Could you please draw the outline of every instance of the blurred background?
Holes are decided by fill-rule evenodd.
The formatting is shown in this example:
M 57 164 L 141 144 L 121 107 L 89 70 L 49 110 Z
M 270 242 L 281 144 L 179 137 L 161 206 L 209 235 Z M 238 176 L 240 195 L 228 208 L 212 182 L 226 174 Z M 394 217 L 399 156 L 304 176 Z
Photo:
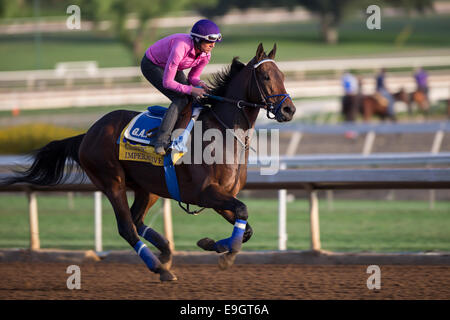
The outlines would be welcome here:
M 252 59 L 261 41 L 268 52 L 277 43 L 277 63 L 286 76 L 285 85 L 297 108 L 294 132 L 280 132 L 280 153 L 291 155 L 324 155 L 385 153 L 450 152 L 450 133 L 447 129 L 450 111 L 450 1 L 414 0 L 368 1 L 334 0 L 202 0 L 0 0 L 0 154 L 6 156 L 23 155 L 51 141 L 82 133 L 104 114 L 116 109 L 143 110 L 150 105 L 168 106 L 168 100 L 151 86 L 141 75 L 139 63 L 147 47 L 157 40 L 173 33 L 188 33 L 194 22 L 204 17 L 212 18 L 221 28 L 224 40 L 214 48 L 211 61 L 201 77 L 205 80 L 230 63 L 236 55 L 245 63 Z M 431 197 L 428 190 L 355 190 L 321 194 L 321 215 L 325 250 L 449 250 L 450 195 L 448 190 L 435 191 Z M 91 246 L 92 200 L 88 195 L 76 194 L 69 197 L 56 195 L 42 197 L 40 221 L 43 225 L 43 247 L 84 248 Z M 265 235 L 264 239 L 256 237 L 246 248 L 269 249 L 276 247 L 276 231 L 277 191 L 259 192 L 246 190 L 240 195 L 248 202 L 250 214 L 260 221 L 254 231 Z M 0 214 L 2 233 L 14 229 L 15 237 L 0 239 L 0 247 L 27 246 L 26 218 L 27 203 L 22 195 L 1 193 L 0 198 Z M 308 248 L 307 202 L 303 191 L 288 191 L 289 239 L 288 248 Z M 109 204 L 105 203 L 105 248 L 128 247 L 116 233 Z M 372 14 L 366 12 L 368 6 L 376 4 L 381 10 L 381 29 L 369 29 L 366 22 Z M 191 223 L 175 207 L 174 237 L 182 234 L 175 228 L 186 228 Z M 63 236 L 57 226 L 72 221 L 74 216 L 60 214 L 67 211 L 76 213 L 80 223 Z M 187 238 L 175 238 L 178 248 L 194 249 L 197 233 Z M 67 9 L 76 4 L 80 9 L 80 29 L 69 28 L 74 12 Z M 383 67 L 387 95 L 377 93 L 376 79 Z M 224 222 L 211 211 L 204 220 L 213 226 Z M 156 227 L 161 225 L 161 207 L 150 218 Z M 271 125 L 262 113 L 258 123 L 262 127 Z M 425 86 L 416 79 L 419 73 L 426 74 Z M 386 129 L 368 135 L 377 124 Z M 388 103 L 392 103 L 393 113 L 388 113 Z M 387 230 L 380 238 L 379 229 Z M 16 213 L 25 211 L 25 217 Z M 1 171 L 10 170 L 0 166 Z

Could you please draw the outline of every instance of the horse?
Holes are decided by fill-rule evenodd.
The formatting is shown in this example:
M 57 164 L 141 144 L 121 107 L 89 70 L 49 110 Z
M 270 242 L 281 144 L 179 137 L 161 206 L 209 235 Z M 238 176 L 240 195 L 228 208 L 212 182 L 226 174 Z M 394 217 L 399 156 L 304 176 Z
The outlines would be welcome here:
M 413 106 L 414 105 L 418 106 L 419 111 L 423 112 L 427 116 L 429 112 L 430 105 L 426 92 L 424 91 L 425 89 L 418 88 L 416 91 L 410 93 L 408 98 L 409 98 L 407 102 L 408 108 L 408 114 L 412 116 Z
M 224 135 L 229 128 L 241 130 L 241 136 L 235 135 L 231 150 L 234 163 L 197 163 L 186 161 L 175 166 L 182 202 L 213 209 L 234 226 L 231 237 L 217 241 L 209 238 L 202 238 L 197 243 L 203 250 L 219 252 L 219 268 L 224 269 L 231 267 L 242 245 L 252 237 L 253 230 L 247 222 L 248 212 L 246 205 L 235 197 L 246 183 L 249 148 L 249 140 L 243 136 L 253 130 L 260 109 L 266 109 L 268 117 L 280 122 L 286 122 L 292 119 L 296 109 L 284 86 L 284 75 L 278 68 L 274 60 L 276 52 L 276 44 L 267 56 L 261 42 L 253 58 L 247 64 L 241 63 L 236 56 L 228 68 L 215 74 L 211 81 L 211 96 L 224 97 L 219 101 L 209 99 L 211 107 L 201 112 L 197 121 L 202 123 L 202 134 L 209 129 L 217 129 Z M 166 184 L 163 167 L 141 162 L 119 160 L 117 142 L 122 131 L 139 112 L 133 111 L 117 110 L 104 115 L 83 134 L 61 140 L 53 141 L 35 152 L 33 164 L 26 171 L 16 172 L 15 176 L 7 180 L 4 184 L 27 183 L 39 185 L 52 185 L 60 183 L 67 179 L 66 163 L 82 169 L 96 187 L 106 195 L 114 210 L 119 235 L 133 248 L 152 272 L 159 275 L 161 281 L 173 281 L 178 279 L 170 270 L 172 263 L 172 252 L 167 239 L 155 230 L 144 224 L 144 219 L 148 211 L 155 203 L 159 197 L 172 198 Z M 194 129 L 191 135 L 191 141 L 202 140 L 202 152 L 208 145 Z M 135 196 L 133 204 L 129 207 L 126 194 L 127 188 L 133 190 Z M 160 252 L 159 256 L 154 255 L 140 237 L 154 245 Z M 186 121 L 185 116 L 181 116 L 174 128 L 180 128 Z M 275 116 L 269 117 L 269 110 Z M 244 161 L 238 159 L 244 154 Z M 191 100 L 186 108 L 193 104 Z M 223 154 L 227 151 L 224 145 Z
M 359 107 L 359 111 L 362 115 L 365 122 L 370 121 L 373 115 L 377 115 L 383 120 L 390 118 L 395 123 L 396 119 L 395 115 L 389 115 L 387 112 L 387 106 L 385 103 L 381 103 L 379 98 L 375 95 L 361 95 L 359 99 L 360 101 Z M 400 101 L 404 102 L 408 104 L 409 103 L 409 99 L 408 95 L 402 87 L 400 90 L 392 95 L 395 101 Z
M 358 106 L 360 103 L 361 95 L 351 95 L 347 94 L 342 97 L 342 102 L 341 100 L 342 105 L 341 112 L 343 116 L 345 122 L 353 122 L 356 120 L 358 112 Z

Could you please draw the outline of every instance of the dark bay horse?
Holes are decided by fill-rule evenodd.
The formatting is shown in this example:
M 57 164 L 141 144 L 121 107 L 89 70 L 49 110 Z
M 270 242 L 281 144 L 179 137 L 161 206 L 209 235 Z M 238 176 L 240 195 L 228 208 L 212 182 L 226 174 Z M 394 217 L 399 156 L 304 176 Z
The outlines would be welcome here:
M 95 186 L 104 193 L 111 203 L 115 213 L 119 233 L 136 251 L 151 271 L 160 274 L 160 281 L 177 280 L 170 270 L 172 255 L 168 241 L 156 231 L 144 225 L 144 219 L 149 209 L 159 197 L 170 198 L 164 175 L 164 168 L 146 163 L 119 160 L 117 140 L 124 128 L 138 112 L 119 110 L 107 114 L 100 119 L 84 134 L 62 140 L 52 142 L 35 152 L 33 164 L 28 170 L 10 179 L 7 183 L 21 182 L 42 185 L 51 185 L 61 183 L 67 177 L 65 169 L 67 160 L 82 168 Z M 182 202 L 208 208 L 212 208 L 234 226 L 232 237 L 218 241 L 207 238 L 200 239 L 197 244 L 205 250 L 215 251 L 223 254 L 219 256 L 219 267 L 224 268 L 231 266 L 242 244 L 251 238 L 253 231 L 247 221 L 248 215 L 247 206 L 235 197 L 246 182 L 249 139 L 235 136 L 231 151 L 234 162 L 230 163 L 194 164 L 183 163 L 175 166 Z M 274 61 L 276 44 L 267 56 L 261 43 L 257 49 L 255 57 L 246 65 L 240 62 L 235 58 L 228 70 L 216 74 L 212 82 L 212 95 L 222 96 L 231 100 L 252 102 L 268 108 L 276 104 L 276 108 L 271 108 L 274 118 L 279 122 L 291 121 L 295 112 L 295 107 L 284 88 L 284 76 Z M 240 129 L 245 134 L 253 129 L 260 109 L 227 102 L 211 101 L 211 108 L 202 112 L 197 121 L 202 123 L 202 133 L 211 128 L 218 130 L 225 135 L 227 128 Z M 140 239 L 140 236 L 153 244 L 161 253 L 157 258 Z M 136 195 L 134 201 L 130 209 L 127 201 L 126 188 L 132 189 Z M 203 141 L 194 129 L 191 134 L 191 141 L 199 140 Z M 243 152 L 245 161 L 238 159 Z M 202 151 L 208 143 L 203 142 Z M 240 141 L 245 141 L 245 145 L 241 145 Z M 176 127 L 180 127 L 181 119 Z

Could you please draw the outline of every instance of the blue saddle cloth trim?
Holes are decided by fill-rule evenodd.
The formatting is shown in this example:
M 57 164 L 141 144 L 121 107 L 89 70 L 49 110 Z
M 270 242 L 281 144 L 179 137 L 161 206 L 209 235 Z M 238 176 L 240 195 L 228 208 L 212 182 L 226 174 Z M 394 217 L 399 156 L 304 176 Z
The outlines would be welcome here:
M 153 106 L 149 106 L 147 109 L 147 111 L 151 114 L 155 116 L 158 116 L 162 118 L 165 114 L 167 110 L 167 108 L 161 106 L 155 105 Z
M 154 134 L 147 136 L 148 131 L 152 130 L 156 133 L 161 123 L 167 108 L 159 106 L 150 106 L 147 111 L 142 113 L 134 118 L 127 129 L 124 134 L 124 139 L 146 145 L 153 145 L 154 140 L 155 136 Z
M 166 184 L 169 192 L 172 198 L 178 201 L 181 201 L 178 183 L 174 165 L 170 154 L 166 154 L 164 157 L 164 167 Z

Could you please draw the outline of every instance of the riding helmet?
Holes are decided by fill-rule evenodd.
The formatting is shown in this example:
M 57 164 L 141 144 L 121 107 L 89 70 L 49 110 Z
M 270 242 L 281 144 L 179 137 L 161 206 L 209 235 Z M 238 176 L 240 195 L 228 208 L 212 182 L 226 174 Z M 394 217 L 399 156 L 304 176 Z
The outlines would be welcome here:
M 214 42 L 221 42 L 222 39 L 220 30 L 218 26 L 212 21 L 207 19 L 204 19 L 197 21 L 193 26 L 191 30 L 191 35 L 193 39 L 197 42 L 201 40 L 206 40 Z M 207 39 L 203 37 L 206 37 L 210 35 L 219 35 L 221 36 L 216 39 L 212 40 Z M 203 36 L 199 37 L 195 35 Z

